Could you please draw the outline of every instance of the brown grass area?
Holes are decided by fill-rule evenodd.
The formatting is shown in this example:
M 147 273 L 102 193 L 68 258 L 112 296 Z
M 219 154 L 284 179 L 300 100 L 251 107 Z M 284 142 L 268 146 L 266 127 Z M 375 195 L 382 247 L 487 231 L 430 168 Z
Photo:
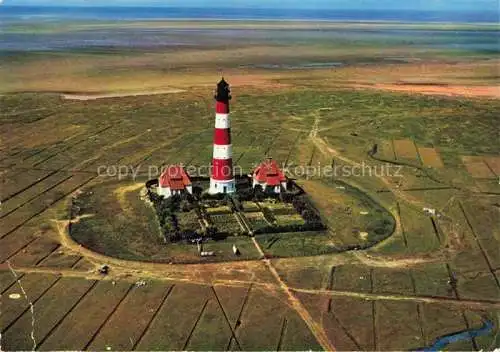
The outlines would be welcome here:
M 417 151 L 415 145 L 412 140 L 405 139 L 403 140 L 394 140 L 394 145 L 396 150 L 397 158 L 416 159 L 417 157 Z
M 395 153 L 392 145 L 392 141 L 390 140 L 384 140 L 379 144 L 378 149 L 378 154 L 383 158 L 389 160 L 394 160 L 395 158 Z
M 423 86 L 428 85 L 439 85 L 443 86 L 447 85 L 480 86 L 478 85 L 493 86 L 498 79 L 493 80 L 493 78 L 498 77 L 498 66 L 500 62 L 499 58 L 481 61 L 461 61 L 450 63 L 443 61 L 423 61 L 404 64 L 370 65 L 364 66 L 347 66 L 335 71 L 349 83 L 384 84 L 395 84 L 399 85 L 410 84 Z M 492 77 L 488 84 L 484 81 L 484 77 Z
M 495 59 L 480 61 L 462 61 L 453 63 L 432 61 L 425 61 L 400 64 L 394 64 L 359 66 L 348 66 L 336 69 L 334 73 L 323 73 L 324 79 L 331 82 L 323 85 L 345 85 L 356 88 L 367 89 L 374 89 L 431 95 L 472 97 L 477 98 L 500 98 L 500 89 L 498 85 L 498 67 L 500 60 Z
M 313 152 L 315 147 L 314 146 L 310 141 L 311 140 L 304 138 L 306 139 L 299 140 L 299 141 L 296 146 L 296 150 L 297 150 L 295 157 L 296 158 L 296 162 L 300 165 L 308 165 L 311 159 L 311 156 Z
M 76 135 L 84 132 L 88 128 L 84 126 L 72 124 L 61 127 L 57 126 L 58 115 L 53 118 L 49 118 L 51 123 L 47 123 L 47 119 L 40 120 L 28 125 L 24 124 L 22 129 L 16 129 L 16 134 L 13 133 L 7 136 L 6 134 L 2 134 L 3 142 L 7 145 L 13 145 L 22 144 L 24 148 L 34 148 L 41 145 L 50 145 L 64 140 L 68 140 Z
M 337 190 L 324 184 L 320 182 L 309 180 L 301 180 L 300 183 L 318 206 L 323 210 L 325 216 L 329 218 L 334 216 L 336 209 L 332 205 L 336 203 L 339 204 L 343 204 L 344 199 Z
M 289 84 L 277 83 L 272 81 L 276 76 L 272 75 L 268 76 L 264 74 L 250 74 L 238 76 L 235 72 L 233 77 L 231 74 L 231 85 L 235 87 L 246 86 L 253 86 L 260 87 L 265 86 L 268 88 L 282 88 L 289 87 Z
M 462 156 L 462 160 L 466 168 L 470 175 L 474 178 L 492 178 L 496 176 L 492 172 L 488 166 L 484 161 L 482 156 Z
M 498 176 L 500 176 L 500 157 L 498 156 L 491 156 L 487 157 L 484 157 L 484 160 L 494 173 Z
M 471 97 L 483 97 L 500 99 L 500 87 L 496 86 L 476 86 L 454 85 L 446 85 L 446 86 L 434 84 L 405 84 L 386 84 L 364 85 L 359 85 L 359 87 L 366 88 L 370 88 L 393 91 L 413 93 L 428 95 L 458 96 Z
M 282 60 L 312 60 L 316 57 L 324 57 L 330 53 L 330 49 L 318 47 L 305 51 L 298 50 L 293 46 L 270 46 L 255 45 L 247 47 L 236 46 L 229 48 L 211 48 L 168 51 L 133 55 L 84 55 L 63 57 L 50 55 L 21 64 L 11 63 L 0 68 L 0 73 L 4 78 L 3 91 L 37 91 L 64 92 L 81 94 L 90 93 L 101 94 L 116 93 L 131 91 L 160 90 L 211 85 L 222 74 L 220 67 L 224 67 L 224 76 L 228 77 L 233 85 L 261 85 L 264 76 L 266 81 L 283 75 L 272 71 L 240 68 L 236 69 L 230 67 L 270 61 L 269 57 L 276 57 Z M 241 79 L 241 84 L 232 77 L 232 72 Z M 286 76 L 294 75 L 290 71 Z
M 462 161 L 465 163 L 478 163 L 483 162 L 483 157 L 481 156 L 462 156 Z
M 131 92 L 118 93 L 102 94 L 63 94 L 62 97 L 69 100 L 79 100 L 83 101 L 110 98 L 114 98 L 134 96 L 150 95 L 163 94 L 168 94 L 179 93 L 184 92 L 184 90 L 178 89 L 169 89 L 165 90 L 158 90 Z
M 222 73 L 229 79 L 233 87 L 248 86 L 270 89 L 278 89 L 289 86 L 308 86 L 312 82 L 321 87 L 337 87 L 341 86 L 399 91 L 413 93 L 460 96 L 500 98 L 500 89 L 496 86 L 500 59 L 477 60 L 460 59 L 453 63 L 428 59 L 432 52 L 428 50 L 399 47 L 386 48 L 382 51 L 376 47 L 363 47 L 350 50 L 336 46 L 240 44 L 223 48 L 206 48 L 170 50 L 129 54 L 99 55 L 84 54 L 72 55 L 45 55 L 20 63 L 11 62 L 0 67 L 0 74 L 4 78 L 1 92 L 31 91 L 59 92 L 86 99 L 88 95 L 101 97 L 146 94 L 195 87 L 211 87 Z M 336 61 L 350 64 L 341 67 L 318 69 L 297 69 L 291 70 L 253 68 L 247 65 L 255 64 L 324 62 Z M 357 65 L 354 60 L 379 58 L 381 63 L 369 65 Z M 390 63 L 383 60 L 392 57 L 410 57 L 409 62 Z
M 424 165 L 433 167 L 438 168 L 443 168 L 444 166 L 441 158 L 438 152 L 435 148 L 420 147 L 418 148 L 419 154 L 424 164 Z

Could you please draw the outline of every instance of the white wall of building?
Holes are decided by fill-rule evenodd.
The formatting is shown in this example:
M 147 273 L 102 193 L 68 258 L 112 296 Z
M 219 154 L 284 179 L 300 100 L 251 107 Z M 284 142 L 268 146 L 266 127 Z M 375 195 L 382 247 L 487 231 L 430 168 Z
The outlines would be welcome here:
M 265 182 L 261 182 L 257 181 L 254 177 L 253 182 L 253 184 L 252 185 L 254 189 L 257 185 L 260 185 L 264 191 L 265 191 L 268 186 L 269 185 Z M 281 187 L 285 190 L 287 189 L 287 183 L 282 181 L 281 186 L 272 186 L 273 188 L 273 192 L 276 193 L 280 193 L 281 191 Z
M 209 193 L 212 194 L 223 193 L 227 193 L 227 194 L 236 192 L 236 188 L 235 181 L 234 179 L 226 181 L 221 181 L 212 179 L 210 180 L 210 184 Z
M 165 196 L 163 197 L 167 198 L 173 195 L 180 195 L 182 191 L 180 190 L 175 190 L 173 191 L 169 188 L 171 187 L 164 187 L 158 186 L 157 191 L 160 196 Z M 192 194 L 192 185 L 188 185 L 190 186 L 186 186 L 186 191 L 191 194 Z
M 171 191 L 169 187 L 164 187 L 158 186 L 157 190 L 159 195 L 162 196 L 164 196 L 166 198 L 171 196 Z

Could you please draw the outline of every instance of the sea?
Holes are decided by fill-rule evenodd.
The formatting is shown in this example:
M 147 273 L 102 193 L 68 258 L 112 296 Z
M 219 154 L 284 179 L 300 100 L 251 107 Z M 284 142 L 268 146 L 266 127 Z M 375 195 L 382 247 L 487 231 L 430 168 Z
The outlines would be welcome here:
M 166 19 L 219 20 L 276 20 L 378 22 L 429 23 L 433 22 L 490 24 L 498 21 L 497 14 L 490 12 L 458 12 L 369 10 L 301 10 L 210 8 L 147 7 L 37 7 L 0 5 L 0 55 L 10 55 L 11 53 L 33 51 L 136 49 L 152 49 L 173 47 L 223 46 L 254 42 L 263 43 L 269 42 L 283 44 L 315 42 L 321 44 L 343 43 L 408 45 L 432 49 L 449 49 L 474 52 L 500 53 L 500 30 L 486 26 L 480 30 L 459 29 L 453 30 L 441 30 L 437 28 L 381 28 L 340 28 L 270 30 L 263 28 L 212 28 L 159 28 L 144 26 L 78 26 L 80 22 L 85 24 L 105 22 L 150 21 Z M 68 27 L 58 26 L 64 22 L 77 25 Z M 319 67 L 325 63 L 312 63 L 310 68 Z
M 35 19 L 58 20 L 62 19 L 73 20 L 148 20 L 171 19 L 214 19 L 237 20 L 318 20 L 341 21 L 389 21 L 412 22 L 449 22 L 472 23 L 499 23 L 499 13 L 490 11 L 458 11 L 394 10 L 373 10 L 283 9 L 239 8 L 195 8 L 173 7 L 71 7 L 27 6 L 14 6 L 0 5 L 0 20 L 31 20 Z

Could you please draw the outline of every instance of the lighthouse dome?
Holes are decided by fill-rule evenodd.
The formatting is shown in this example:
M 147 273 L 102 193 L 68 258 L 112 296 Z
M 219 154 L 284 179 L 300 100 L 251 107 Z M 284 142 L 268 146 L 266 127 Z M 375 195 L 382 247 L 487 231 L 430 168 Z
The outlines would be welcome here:
M 215 98 L 218 101 L 229 101 L 231 98 L 229 85 L 225 80 L 223 76 L 219 82 L 218 82 L 216 91 Z

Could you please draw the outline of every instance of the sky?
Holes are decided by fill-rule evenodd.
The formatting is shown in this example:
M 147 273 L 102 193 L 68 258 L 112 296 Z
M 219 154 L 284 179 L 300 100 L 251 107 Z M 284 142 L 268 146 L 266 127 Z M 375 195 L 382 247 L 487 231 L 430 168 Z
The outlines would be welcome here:
M 311 8 L 320 9 L 382 9 L 403 10 L 410 9 L 414 10 L 473 11 L 499 11 L 499 0 L 306 0 L 308 1 L 300 0 L 0 0 L 0 4 L 6 5 L 25 6 L 41 5 L 45 6 L 161 6 L 184 7 L 217 7 L 240 8 L 260 8 L 293 9 Z

